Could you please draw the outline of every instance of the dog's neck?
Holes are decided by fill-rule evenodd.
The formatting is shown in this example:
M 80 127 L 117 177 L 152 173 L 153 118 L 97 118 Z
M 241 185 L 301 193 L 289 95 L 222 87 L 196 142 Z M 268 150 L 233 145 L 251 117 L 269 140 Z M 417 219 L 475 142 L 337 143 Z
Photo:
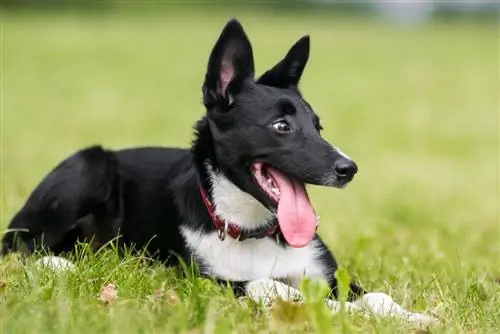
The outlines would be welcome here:
M 274 214 L 265 207 L 251 195 L 241 190 L 222 173 L 215 168 L 213 162 L 216 158 L 215 151 L 213 145 L 213 138 L 209 127 L 207 118 L 203 117 L 196 125 L 196 137 L 193 143 L 192 149 L 194 161 L 202 184 L 215 207 L 215 214 L 219 216 L 222 220 L 238 225 L 241 229 L 251 230 L 264 227 L 270 223 L 274 218 Z
M 264 227 L 270 223 L 274 218 L 274 214 L 265 207 L 251 195 L 241 190 L 223 174 L 214 170 L 209 163 L 205 163 L 205 167 L 210 183 L 210 194 L 212 202 L 215 207 L 215 214 L 225 221 L 230 222 L 237 225 L 243 229 L 251 230 Z

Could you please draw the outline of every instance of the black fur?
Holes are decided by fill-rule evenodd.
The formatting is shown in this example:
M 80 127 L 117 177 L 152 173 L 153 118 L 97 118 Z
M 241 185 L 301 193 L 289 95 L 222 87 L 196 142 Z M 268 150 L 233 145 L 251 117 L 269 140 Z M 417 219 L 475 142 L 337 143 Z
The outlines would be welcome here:
M 270 210 L 276 210 L 276 205 L 257 184 L 250 170 L 252 162 L 258 160 L 279 170 L 289 177 L 307 184 L 342 187 L 352 180 L 357 170 L 355 163 L 343 156 L 320 136 L 321 127 L 319 119 L 300 92 L 298 85 L 309 56 L 309 37 L 305 36 L 296 43 L 281 62 L 255 80 L 252 47 L 241 25 L 234 19 L 226 25 L 211 54 L 203 86 L 203 100 L 207 113 L 195 126 L 196 136 L 191 149 L 150 147 L 113 151 L 94 146 L 79 151 L 65 160 L 49 173 L 35 189 L 19 212 L 14 216 L 2 242 L 2 253 L 21 251 L 28 254 L 43 248 L 57 254 L 72 252 L 77 241 L 91 242 L 94 251 L 115 239 L 119 244 L 139 250 L 146 249 L 149 255 L 169 265 L 177 265 L 180 259 L 190 264 L 193 258 L 198 266 L 203 266 L 187 246 L 179 228 L 184 225 L 207 234 L 216 230 L 198 191 L 202 185 L 211 196 L 212 190 L 206 164 L 224 175 L 242 190 L 250 194 Z M 324 251 L 320 261 L 329 271 L 328 279 L 333 295 L 337 296 L 337 284 L 334 276 L 337 265 L 333 256 L 316 235 Z M 239 295 L 245 282 L 231 282 Z M 351 285 L 353 296 L 364 293 L 361 288 Z

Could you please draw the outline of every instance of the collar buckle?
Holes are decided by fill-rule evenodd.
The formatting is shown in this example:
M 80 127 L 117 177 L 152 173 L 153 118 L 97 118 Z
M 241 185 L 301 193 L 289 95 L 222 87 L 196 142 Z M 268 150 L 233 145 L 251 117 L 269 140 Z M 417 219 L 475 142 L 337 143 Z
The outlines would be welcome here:
M 228 233 L 228 231 L 229 225 L 227 221 L 224 221 L 224 225 L 220 228 L 219 227 L 219 231 L 218 236 L 220 241 L 224 241 Z

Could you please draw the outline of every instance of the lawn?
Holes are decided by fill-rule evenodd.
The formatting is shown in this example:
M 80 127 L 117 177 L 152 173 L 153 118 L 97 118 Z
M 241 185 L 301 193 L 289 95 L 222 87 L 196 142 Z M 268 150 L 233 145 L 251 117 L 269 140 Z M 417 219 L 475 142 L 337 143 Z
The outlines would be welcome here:
M 498 28 L 491 24 L 473 24 L 469 22 L 437 22 L 421 27 L 400 27 L 367 19 L 304 15 L 291 16 L 247 11 L 238 14 L 252 41 L 259 74 L 280 59 L 296 39 L 305 34 L 311 34 L 312 54 L 302 81 L 302 92 L 321 117 L 325 136 L 358 162 L 360 174 L 345 191 L 311 187 L 311 195 L 322 221 L 319 232 L 344 267 L 368 290 L 386 292 L 406 308 L 435 315 L 442 322 L 431 332 L 497 333 L 500 329 L 500 264 L 498 94 Z M 2 67 L 0 235 L 40 179 L 63 158 L 79 148 L 96 143 L 115 148 L 143 145 L 189 146 L 194 122 L 203 114 L 200 91 L 208 54 L 231 12 L 160 12 L 137 15 L 130 13 L 98 15 L 1 13 Z M 194 278 L 183 280 L 160 265 L 145 266 L 140 259 L 131 257 L 121 260 L 111 251 L 80 257 L 76 273 L 60 276 L 33 268 L 33 258 L 24 265 L 15 257 L 0 260 L 0 333 L 191 333 L 372 332 L 381 333 L 414 332 L 416 327 L 394 319 L 370 319 L 342 314 L 331 316 L 321 303 L 281 312 L 278 306 L 270 313 L 230 297 L 229 292 L 211 283 Z M 107 306 L 97 299 L 103 285 L 115 283 L 119 297 Z

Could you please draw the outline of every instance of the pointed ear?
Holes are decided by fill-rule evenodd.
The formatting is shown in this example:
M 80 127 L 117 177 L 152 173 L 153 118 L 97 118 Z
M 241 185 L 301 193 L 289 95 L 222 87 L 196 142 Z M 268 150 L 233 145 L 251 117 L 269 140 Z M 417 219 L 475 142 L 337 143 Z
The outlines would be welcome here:
M 288 52 L 286 56 L 276 65 L 271 69 L 264 73 L 257 81 L 257 83 L 280 88 L 287 88 L 291 86 L 297 86 L 300 80 L 309 57 L 310 47 L 310 39 L 308 35 L 304 36 L 295 43 Z
M 254 64 L 252 47 L 248 38 L 246 35 L 242 26 L 236 19 L 232 19 L 225 26 L 211 53 L 203 87 L 203 97 L 205 105 L 210 105 L 218 102 L 222 102 L 228 105 L 231 103 L 231 94 L 236 94 L 241 87 L 241 85 L 245 79 L 254 77 Z

